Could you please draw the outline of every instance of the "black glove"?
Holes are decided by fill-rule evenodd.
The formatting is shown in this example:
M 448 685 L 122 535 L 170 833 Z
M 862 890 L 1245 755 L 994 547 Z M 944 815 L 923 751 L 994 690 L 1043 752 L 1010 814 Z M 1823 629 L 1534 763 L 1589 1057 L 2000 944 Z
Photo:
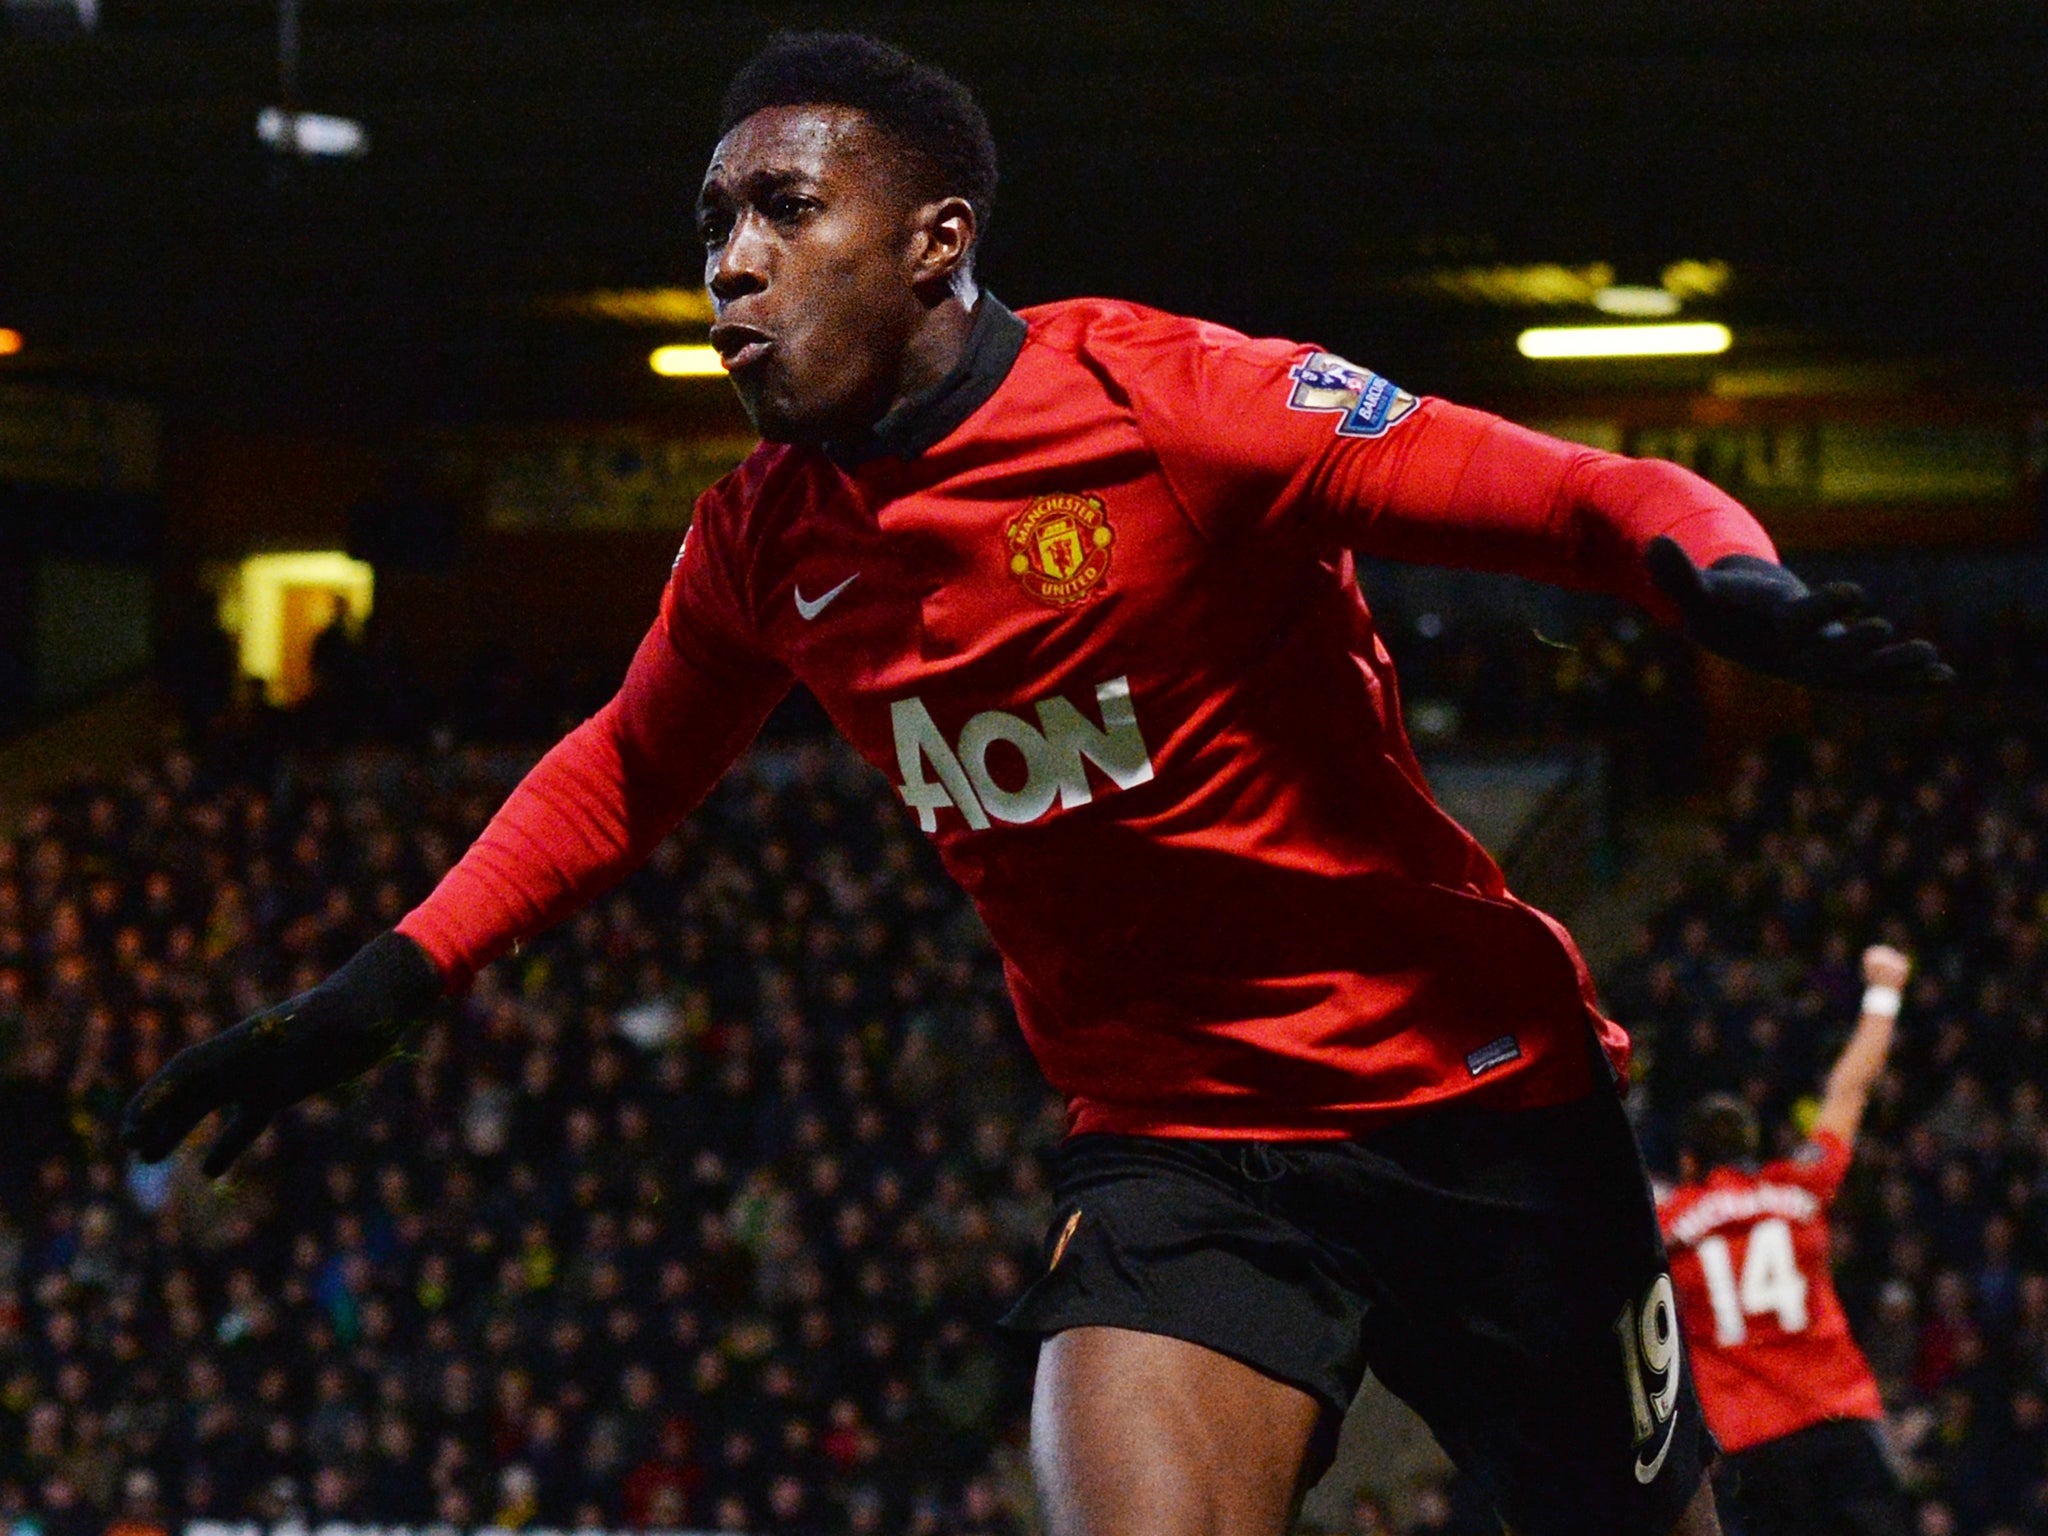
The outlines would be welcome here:
M 1654 584 L 1678 608 L 1687 634 L 1700 645 L 1757 671 L 1814 687 L 1905 693 L 1951 683 L 1955 675 L 1927 640 L 1899 641 L 1890 622 L 1871 613 L 1865 593 L 1856 583 L 1836 582 L 1811 590 L 1787 568 L 1754 556 L 1730 554 L 1702 571 L 1675 541 L 1660 536 L 1648 546 L 1647 563 Z
M 418 944 L 392 930 L 378 936 L 318 986 L 179 1053 L 137 1092 L 124 1112 L 120 1139 L 145 1162 L 160 1162 L 210 1111 L 226 1110 L 226 1122 L 201 1164 L 205 1175 L 217 1178 L 261 1133 L 277 1113 L 312 1094 L 335 1088 L 366 1072 L 392 1054 L 444 993 L 440 973 Z

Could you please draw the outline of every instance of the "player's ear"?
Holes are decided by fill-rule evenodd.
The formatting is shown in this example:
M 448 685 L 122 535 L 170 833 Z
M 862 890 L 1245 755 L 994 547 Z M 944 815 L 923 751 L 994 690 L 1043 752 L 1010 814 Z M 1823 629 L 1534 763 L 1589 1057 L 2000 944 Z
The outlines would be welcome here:
M 921 205 L 913 212 L 909 258 L 911 283 L 928 302 L 941 298 L 969 269 L 974 244 L 978 234 L 978 222 L 972 205 L 965 198 L 950 196 Z

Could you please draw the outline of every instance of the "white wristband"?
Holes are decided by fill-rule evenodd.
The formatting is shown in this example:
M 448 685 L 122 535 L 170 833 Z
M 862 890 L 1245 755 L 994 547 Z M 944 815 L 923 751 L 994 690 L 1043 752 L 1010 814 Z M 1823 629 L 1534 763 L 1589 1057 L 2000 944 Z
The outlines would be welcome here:
M 1867 987 L 1863 995 L 1860 1010 L 1863 1015 L 1871 1015 L 1894 1019 L 1898 1016 L 1902 1003 L 1902 990 L 1896 986 L 1872 985 Z

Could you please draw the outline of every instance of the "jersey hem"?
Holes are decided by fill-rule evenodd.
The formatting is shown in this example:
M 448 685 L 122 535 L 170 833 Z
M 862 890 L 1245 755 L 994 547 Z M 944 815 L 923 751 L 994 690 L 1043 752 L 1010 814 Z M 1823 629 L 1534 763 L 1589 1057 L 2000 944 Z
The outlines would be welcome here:
M 1172 1110 L 1149 1110 L 1101 1104 L 1078 1098 L 1069 1100 L 1069 1135 L 1104 1134 L 1154 1137 L 1173 1140 L 1320 1141 L 1352 1139 L 1435 1110 L 1491 1110 L 1505 1113 L 1550 1108 L 1584 1100 L 1599 1092 L 1617 1092 L 1614 1087 L 1564 1061 L 1537 1061 L 1537 1069 L 1517 1076 L 1477 1081 L 1427 1095 L 1379 1104 L 1298 1108 L 1281 1119 L 1271 1118 L 1276 1108 L 1270 1101 L 1248 1101 L 1242 1117 L 1228 1116 L 1221 1100 L 1214 1108 L 1184 1105 Z

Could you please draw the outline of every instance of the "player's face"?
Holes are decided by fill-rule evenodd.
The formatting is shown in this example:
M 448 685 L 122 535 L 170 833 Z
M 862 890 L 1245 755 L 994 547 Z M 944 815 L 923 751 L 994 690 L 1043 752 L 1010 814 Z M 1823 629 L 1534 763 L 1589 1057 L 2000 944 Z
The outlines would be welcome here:
M 705 277 L 717 317 L 709 333 L 756 428 L 769 440 L 818 442 L 856 437 L 884 414 L 899 389 L 906 346 L 924 308 L 916 289 L 919 212 L 892 171 L 893 145 L 862 113 L 839 106 L 765 108 L 737 124 L 716 147 L 699 193 L 697 224 L 706 248 Z

